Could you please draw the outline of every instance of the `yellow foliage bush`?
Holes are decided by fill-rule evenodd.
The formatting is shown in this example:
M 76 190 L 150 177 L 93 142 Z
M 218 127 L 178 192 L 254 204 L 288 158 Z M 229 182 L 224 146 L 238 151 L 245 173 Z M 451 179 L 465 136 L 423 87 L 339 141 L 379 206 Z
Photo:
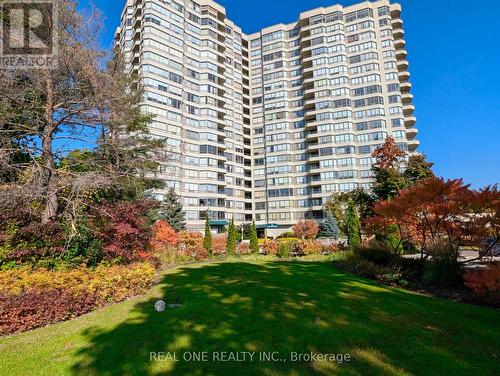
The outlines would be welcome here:
M 83 267 L 68 271 L 51 271 L 43 269 L 33 270 L 29 268 L 19 268 L 0 272 L 0 293 L 19 294 L 31 289 L 49 290 L 47 289 L 70 290 L 76 294 L 80 293 L 87 294 L 96 294 L 98 298 L 97 304 L 102 304 L 106 302 L 118 302 L 132 296 L 144 293 L 153 283 L 155 276 L 155 270 L 150 263 L 136 263 L 125 266 L 99 266 L 94 269 Z

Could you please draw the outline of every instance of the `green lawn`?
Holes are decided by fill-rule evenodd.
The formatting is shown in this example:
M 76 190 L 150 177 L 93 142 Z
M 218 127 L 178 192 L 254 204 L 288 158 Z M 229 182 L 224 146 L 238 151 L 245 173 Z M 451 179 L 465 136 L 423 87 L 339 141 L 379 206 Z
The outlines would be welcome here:
M 113 305 L 74 320 L 26 333 L 0 339 L 0 375 L 154 375 L 167 374 L 190 375 L 360 375 L 498 375 L 500 360 L 500 315 L 498 310 L 472 306 L 426 297 L 402 290 L 378 286 L 370 281 L 342 273 L 323 262 L 264 262 L 247 260 L 183 266 L 166 272 L 161 281 L 146 297 Z M 285 361 L 259 362 L 256 354 L 252 362 L 185 362 L 181 357 L 187 352 L 208 352 L 208 356 L 224 351 L 242 352 L 277 351 Z M 350 354 L 352 361 L 341 364 L 325 362 L 290 362 L 290 352 L 311 353 Z M 179 295 L 185 303 L 182 307 L 159 313 L 152 308 L 158 298 L 172 299 Z M 180 361 L 150 361 L 150 352 L 175 352 Z

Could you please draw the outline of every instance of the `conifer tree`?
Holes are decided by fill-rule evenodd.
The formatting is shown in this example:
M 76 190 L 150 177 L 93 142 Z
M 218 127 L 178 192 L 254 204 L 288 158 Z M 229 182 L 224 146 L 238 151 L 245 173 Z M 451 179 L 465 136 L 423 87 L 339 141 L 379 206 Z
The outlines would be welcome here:
M 360 221 L 354 202 L 350 201 L 347 208 L 346 219 L 347 234 L 348 240 L 348 246 L 350 250 L 353 250 L 360 246 L 361 242 Z
M 255 221 L 253 221 L 251 226 L 250 235 L 250 248 L 253 253 L 257 253 L 259 250 L 258 239 L 257 235 L 257 231 L 255 223 Z
M 152 212 L 150 215 L 152 222 L 156 222 L 158 220 L 163 220 L 167 222 L 177 231 L 181 231 L 186 228 L 185 219 L 185 214 L 179 197 L 173 188 L 171 188 L 166 195 L 165 195 L 160 207 Z
M 205 233 L 204 237 L 203 246 L 207 251 L 210 255 L 212 252 L 212 237 L 210 225 L 209 220 L 208 212 L 207 212 L 205 224 Z
M 339 236 L 339 228 L 336 220 L 331 210 L 327 210 L 326 217 L 326 218 L 323 224 L 323 235 L 329 238 L 334 238 L 332 239 L 338 240 Z
M 226 251 L 227 255 L 233 254 L 236 250 L 237 236 L 237 231 L 236 227 L 234 223 L 234 219 L 232 219 L 229 225 L 226 246 Z

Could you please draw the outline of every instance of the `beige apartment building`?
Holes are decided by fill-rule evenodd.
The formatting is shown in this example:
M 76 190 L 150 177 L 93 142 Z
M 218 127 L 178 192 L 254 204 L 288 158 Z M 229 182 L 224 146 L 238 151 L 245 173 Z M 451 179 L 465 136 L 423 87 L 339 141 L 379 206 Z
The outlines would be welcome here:
M 174 187 L 181 196 L 189 229 L 202 230 L 208 212 L 213 229 L 220 229 L 232 219 L 239 224 L 255 221 L 259 229 L 268 228 L 272 235 L 288 229 L 298 220 L 306 218 L 322 219 L 322 205 L 333 193 L 350 191 L 358 186 L 370 190 L 372 153 L 389 136 L 394 137 L 402 149 L 414 154 L 418 145 L 405 45 L 400 6 L 385 0 L 361 3 L 347 7 L 335 5 L 301 13 L 295 23 L 278 24 L 248 35 L 226 16 L 226 10 L 212 0 L 128 0 L 116 36 L 116 45 L 124 52 L 129 72 L 138 74 L 144 89 L 143 112 L 156 115 L 150 129 L 153 135 L 164 138 L 173 157 L 158 173 L 168 187 Z

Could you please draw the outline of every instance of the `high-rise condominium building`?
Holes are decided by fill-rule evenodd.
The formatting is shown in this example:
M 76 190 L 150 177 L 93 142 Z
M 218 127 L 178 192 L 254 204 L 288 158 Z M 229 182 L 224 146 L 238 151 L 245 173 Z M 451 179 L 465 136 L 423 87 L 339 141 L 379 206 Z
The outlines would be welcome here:
M 190 229 L 202 229 L 207 213 L 214 228 L 221 227 L 234 218 L 236 223 L 255 221 L 259 227 L 283 231 L 299 220 L 309 217 L 321 219 L 323 203 L 334 193 L 349 191 L 357 187 L 370 189 L 372 160 L 371 154 L 389 136 L 394 137 L 402 149 L 414 154 L 418 145 L 405 45 L 400 6 L 385 0 L 361 3 L 346 7 L 335 5 L 301 13 L 296 23 L 273 25 L 253 34 L 246 34 L 233 22 L 228 19 L 224 8 L 211 0 L 127 0 L 116 36 L 116 44 L 124 54 L 129 72 L 138 74 L 144 91 L 143 111 L 155 115 L 151 128 L 152 135 L 165 138 L 173 158 L 157 173 L 181 195 Z

